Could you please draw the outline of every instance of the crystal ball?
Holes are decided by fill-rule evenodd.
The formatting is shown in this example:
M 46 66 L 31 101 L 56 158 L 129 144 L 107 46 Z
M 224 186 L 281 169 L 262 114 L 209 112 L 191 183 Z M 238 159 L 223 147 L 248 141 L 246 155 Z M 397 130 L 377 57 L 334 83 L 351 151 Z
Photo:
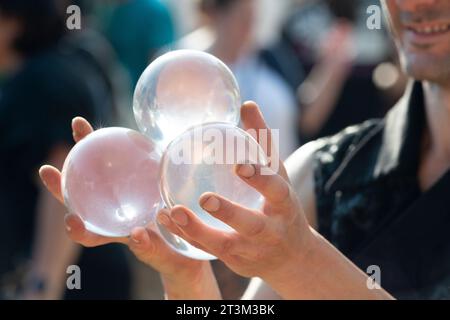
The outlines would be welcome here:
M 229 68 L 217 58 L 207 53 L 193 50 L 176 50 L 163 55 L 156 59 L 145 69 L 136 86 L 133 99 L 133 110 L 139 130 L 149 137 L 163 150 L 177 136 L 189 128 L 193 126 L 208 122 L 227 122 L 235 125 L 239 124 L 241 100 L 238 85 L 235 78 Z
M 235 168 L 236 164 L 250 163 L 255 164 L 267 165 L 268 161 L 263 150 L 250 134 L 228 123 L 219 123 L 215 122 L 193 127 L 178 136 L 169 144 L 162 157 L 160 169 L 160 184 L 161 194 L 166 206 L 170 209 L 176 205 L 183 205 L 189 208 L 206 224 L 214 228 L 227 232 L 234 231 L 231 227 L 213 217 L 199 206 L 199 197 L 206 192 L 215 192 L 234 202 L 253 209 L 259 209 L 263 202 L 263 196 L 247 184 L 236 175 Z M 179 245 L 174 247 L 178 252 L 192 258 L 203 259 L 213 259 L 214 257 L 192 246 L 183 240 L 177 237 Z
M 124 128 L 105 128 L 93 132 L 74 146 L 65 161 L 62 172 L 62 189 L 65 203 L 71 212 L 79 215 L 85 223 L 86 228 L 90 231 L 100 235 L 114 237 L 128 236 L 133 228 L 139 226 L 144 226 L 155 220 L 155 216 L 161 205 L 161 199 L 158 184 L 158 174 L 161 154 L 150 139 L 138 132 Z

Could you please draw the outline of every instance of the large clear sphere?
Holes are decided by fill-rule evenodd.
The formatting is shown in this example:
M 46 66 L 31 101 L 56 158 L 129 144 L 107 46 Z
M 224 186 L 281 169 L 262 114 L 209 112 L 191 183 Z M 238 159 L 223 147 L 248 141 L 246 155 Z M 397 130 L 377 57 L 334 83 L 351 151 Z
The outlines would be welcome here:
M 174 138 L 190 127 L 208 122 L 227 122 L 237 125 L 239 121 L 241 101 L 237 83 L 232 73 L 226 65 L 214 56 L 200 51 L 188 50 L 179 50 L 167 53 L 158 58 L 147 67 L 141 76 L 135 88 L 133 106 L 136 121 L 141 132 L 148 136 L 163 150 Z
M 229 199 L 246 207 L 257 209 L 261 207 L 263 200 L 261 194 L 241 180 L 235 173 L 235 164 L 249 163 L 266 165 L 268 161 L 264 152 L 257 142 L 246 132 L 228 123 L 210 123 L 191 128 L 180 135 L 169 144 L 162 157 L 160 171 L 160 187 L 162 196 L 167 207 L 171 208 L 176 205 L 183 205 L 191 209 L 205 223 L 210 226 L 227 232 L 232 231 L 230 227 L 212 216 L 201 208 L 199 204 L 199 197 L 206 192 L 215 192 Z M 213 259 L 214 257 L 192 246 L 176 236 L 177 244 L 171 243 L 175 250 L 189 257 L 199 259 Z
M 77 214 L 81 217 L 89 231 L 105 236 L 119 237 L 128 236 L 133 228 L 139 226 L 144 226 L 155 220 L 155 215 L 160 207 L 161 199 L 157 180 L 160 160 L 160 154 L 155 147 L 152 141 L 142 134 L 133 130 L 122 128 L 103 128 L 92 133 L 75 145 L 66 159 L 62 172 L 62 189 L 65 202 L 71 212 Z

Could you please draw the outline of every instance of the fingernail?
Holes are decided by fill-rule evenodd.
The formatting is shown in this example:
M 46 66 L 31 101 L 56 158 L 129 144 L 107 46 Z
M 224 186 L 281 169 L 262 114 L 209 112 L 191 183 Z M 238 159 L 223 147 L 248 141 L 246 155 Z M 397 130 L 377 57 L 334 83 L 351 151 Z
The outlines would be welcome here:
M 161 224 L 165 226 L 169 226 L 170 224 L 170 218 L 165 214 L 159 214 L 157 217 L 157 221 Z
M 254 176 L 256 171 L 254 166 L 250 164 L 244 164 L 239 166 L 238 171 L 237 171 L 239 175 L 245 178 L 249 178 L 253 176 Z
M 172 220 L 180 226 L 186 226 L 188 222 L 188 218 L 185 212 L 181 209 L 176 209 L 171 212 L 171 216 Z
M 210 212 L 214 212 L 220 209 L 220 202 L 217 198 L 213 196 L 209 196 L 201 205 L 203 209 Z

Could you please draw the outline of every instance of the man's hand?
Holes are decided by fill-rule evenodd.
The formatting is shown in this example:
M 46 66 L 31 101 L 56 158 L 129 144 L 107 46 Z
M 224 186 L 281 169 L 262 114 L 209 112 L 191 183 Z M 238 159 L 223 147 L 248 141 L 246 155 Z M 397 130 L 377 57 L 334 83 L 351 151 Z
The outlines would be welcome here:
M 303 256 L 307 254 L 312 234 L 299 202 L 289 183 L 284 165 L 280 162 L 278 167 L 279 171 L 267 175 L 267 171 L 262 175 L 260 166 L 244 164 L 236 166 L 236 174 L 246 183 L 261 193 L 265 199 L 264 207 L 260 210 L 253 210 L 242 206 L 214 193 L 205 193 L 200 197 L 199 202 L 202 208 L 216 218 L 231 226 L 236 232 L 224 232 L 210 227 L 203 223 L 190 209 L 183 206 L 176 206 L 169 212 L 162 212 L 158 221 L 174 233 L 196 246 L 218 257 L 231 269 L 241 275 L 249 277 L 254 276 L 263 278 L 268 282 L 280 282 L 279 275 L 286 276 L 293 266 L 300 263 Z M 242 109 L 242 121 L 247 129 L 268 129 L 256 104 L 247 102 Z M 279 161 L 276 155 L 270 154 L 272 161 Z M 272 149 L 269 139 L 266 152 Z

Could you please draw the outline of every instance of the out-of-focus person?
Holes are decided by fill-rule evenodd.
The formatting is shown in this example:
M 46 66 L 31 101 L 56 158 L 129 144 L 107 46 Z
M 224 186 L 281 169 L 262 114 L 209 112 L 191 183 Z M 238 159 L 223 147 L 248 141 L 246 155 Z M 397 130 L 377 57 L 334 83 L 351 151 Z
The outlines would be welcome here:
M 266 65 L 264 61 L 259 57 L 260 48 L 258 48 L 255 37 L 256 0 L 199 0 L 199 6 L 204 22 L 204 26 L 180 40 L 177 47 L 204 50 L 216 56 L 227 64 L 233 72 L 238 82 L 243 100 L 253 100 L 258 102 L 267 122 L 271 128 L 279 130 L 279 152 L 282 159 L 287 158 L 299 145 L 296 133 L 296 122 L 298 110 L 295 98 L 288 85 L 279 75 Z
M 122 248 L 116 245 L 82 250 L 68 239 L 64 232 L 64 216 L 68 210 L 54 199 L 39 185 L 37 171 L 41 164 L 49 162 L 60 168 L 74 142 L 68 125 L 74 116 L 81 115 L 90 119 L 96 125 L 107 125 L 112 123 L 116 114 L 110 87 L 95 60 L 73 41 L 68 39 L 71 35 L 66 27 L 66 2 L 53 0 L 17 1 L 0 0 L 0 72 L 4 78 L 0 92 L 0 211 L 2 223 L 0 229 L 0 297 L 10 299 L 104 298 L 125 299 L 129 297 L 130 274 L 125 254 Z M 67 267 L 76 264 L 81 268 L 81 290 L 70 290 L 66 289 Z
M 162 47 L 173 43 L 176 34 L 174 22 L 170 11 L 166 4 L 160 0 L 116 0 L 112 1 L 95 1 L 93 5 L 93 14 L 96 16 L 98 27 L 103 33 L 112 45 L 115 50 L 120 61 L 128 72 L 132 88 L 133 89 L 143 71 L 152 60 Z
M 299 125 L 299 133 L 303 142 L 334 134 L 346 127 L 368 119 L 382 117 L 389 108 L 400 96 L 403 91 L 405 82 L 397 67 L 389 63 L 388 73 L 392 79 L 384 80 L 384 84 L 392 83 L 389 88 L 380 88 L 374 78 L 374 74 L 379 64 L 391 60 L 394 48 L 383 30 L 369 30 L 366 24 L 368 16 L 366 11 L 369 4 L 379 4 L 378 1 L 366 1 L 334 0 L 307 0 L 295 5 L 290 16 L 284 26 L 279 42 L 270 49 L 263 53 L 263 58 L 289 82 L 291 87 L 297 94 L 301 110 Z M 379 70 L 383 73 L 388 65 L 384 64 Z

